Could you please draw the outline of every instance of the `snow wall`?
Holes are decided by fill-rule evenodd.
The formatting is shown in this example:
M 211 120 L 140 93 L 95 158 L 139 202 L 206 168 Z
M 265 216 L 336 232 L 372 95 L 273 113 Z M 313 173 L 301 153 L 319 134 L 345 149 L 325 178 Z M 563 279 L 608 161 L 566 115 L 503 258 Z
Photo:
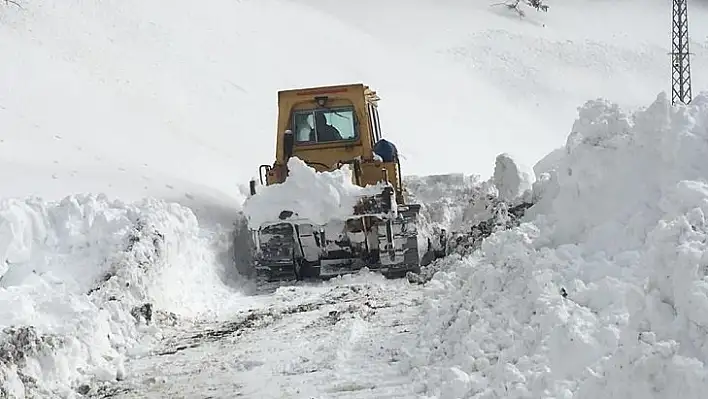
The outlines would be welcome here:
M 630 115 L 605 100 L 590 101 L 581 107 L 562 154 L 554 150 L 552 165 L 544 165 L 533 190 L 537 201 L 519 227 L 495 233 L 484 241 L 480 249 L 469 257 L 452 256 L 441 261 L 449 264 L 429 281 L 417 346 L 411 347 L 403 371 L 413 373 L 430 398 L 644 398 L 702 398 L 708 390 L 708 277 L 708 160 L 708 92 L 696 97 L 690 106 L 672 107 L 666 95 L 661 94 L 651 106 Z
M 0 397 L 68 397 L 90 379 L 114 380 L 124 375 L 123 358 L 128 351 L 136 353 L 158 333 L 161 327 L 180 318 L 213 317 L 224 311 L 229 301 L 237 291 L 225 282 L 225 265 L 217 259 L 229 244 L 220 247 L 221 234 L 201 228 L 191 210 L 179 205 L 150 199 L 131 204 L 108 200 L 105 196 L 81 195 L 50 203 L 35 199 L 0 199 Z

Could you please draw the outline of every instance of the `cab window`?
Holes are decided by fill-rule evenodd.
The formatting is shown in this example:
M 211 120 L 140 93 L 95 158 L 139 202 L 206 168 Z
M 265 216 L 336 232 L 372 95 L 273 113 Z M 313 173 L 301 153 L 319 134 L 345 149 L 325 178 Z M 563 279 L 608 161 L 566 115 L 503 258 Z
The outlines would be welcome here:
M 355 126 L 355 114 L 353 108 L 347 107 L 298 111 L 293 114 L 293 131 L 296 138 L 296 142 L 301 144 L 343 141 L 350 141 L 358 138 Z

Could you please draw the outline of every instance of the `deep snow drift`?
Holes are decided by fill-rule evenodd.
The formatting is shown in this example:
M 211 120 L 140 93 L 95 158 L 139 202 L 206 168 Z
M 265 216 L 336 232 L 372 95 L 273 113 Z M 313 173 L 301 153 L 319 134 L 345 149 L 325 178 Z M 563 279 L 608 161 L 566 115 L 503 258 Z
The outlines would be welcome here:
M 152 337 L 159 337 L 160 325 L 173 322 L 178 318 L 192 319 L 211 318 L 229 312 L 237 291 L 228 285 L 228 274 L 218 256 L 225 248 L 213 247 L 220 240 L 219 232 L 206 230 L 200 227 L 193 212 L 183 206 L 147 199 L 133 204 L 109 200 L 104 196 L 83 195 L 68 197 L 61 201 L 48 203 L 33 199 L 22 200 L 0 199 L 0 331 L 0 397 L 24 397 L 25 393 L 48 397 L 57 394 L 70 394 L 77 384 L 94 378 L 109 380 L 123 377 L 123 356 L 137 351 Z
M 527 224 L 489 236 L 475 256 L 444 259 L 451 265 L 435 275 L 429 285 L 418 343 L 410 348 L 406 371 L 416 372 L 432 396 L 443 398 L 532 398 L 701 398 L 708 389 L 708 318 L 708 278 L 705 264 L 708 259 L 708 162 L 708 93 L 701 94 L 688 106 L 672 107 L 663 93 L 646 109 L 630 115 L 605 100 L 588 101 L 581 109 L 565 147 L 565 152 L 548 174 L 542 174 L 534 189 L 539 201 L 526 213 Z

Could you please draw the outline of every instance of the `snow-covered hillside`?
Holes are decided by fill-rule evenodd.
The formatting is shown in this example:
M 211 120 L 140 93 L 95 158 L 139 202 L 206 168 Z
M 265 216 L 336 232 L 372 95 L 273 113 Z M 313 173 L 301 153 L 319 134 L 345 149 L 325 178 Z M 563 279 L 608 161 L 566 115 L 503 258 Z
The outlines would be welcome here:
M 404 173 L 416 197 L 426 203 L 429 218 L 454 227 L 470 212 L 464 201 L 481 192 L 473 185 L 490 177 L 499 153 L 508 153 L 530 167 L 569 138 L 566 147 L 537 165 L 536 172 L 557 168 L 550 176 L 537 176 L 542 199 L 521 228 L 493 236 L 475 258 L 451 258 L 428 286 L 420 335 L 406 362 L 427 392 L 453 398 L 462 393 L 571 397 L 622 396 L 622 383 L 631 379 L 669 391 L 681 383 L 687 398 L 705 385 L 703 322 L 702 225 L 706 171 L 701 162 L 706 128 L 706 98 L 697 99 L 689 114 L 669 110 L 662 99 L 634 123 L 601 100 L 585 106 L 576 125 L 577 107 L 600 96 L 630 109 L 644 106 L 669 86 L 670 2 L 655 0 L 604 2 L 585 0 L 550 1 L 548 14 L 530 10 L 524 19 L 482 0 L 363 0 L 351 5 L 317 0 L 214 0 L 205 5 L 187 1 L 16 0 L 18 5 L 0 0 L 0 329 L 0 394 L 71 397 L 87 390 L 94 381 L 126 378 L 125 359 L 147 351 L 157 339 L 192 322 L 225 320 L 256 302 L 261 307 L 269 298 L 249 296 L 251 285 L 233 269 L 229 234 L 245 196 L 245 185 L 260 164 L 273 162 L 277 89 L 359 81 L 372 85 L 381 94 L 383 133 L 401 149 Z M 708 88 L 708 27 L 706 2 L 690 3 L 695 88 Z M 435 185 L 453 185 L 441 199 Z M 382 323 L 372 337 L 382 337 Z M 426 175 L 450 173 L 454 178 Z
M 578 105 L 590 98 L 603 97 L 636 107 L 668 87 L 670 14 L 669 2 L 659 0 L 606 2 L 584 0 L 550 1 L 549 13 L 529 12 L 523 20 L 484 0 L 363 1 L 352 7 L 319 0 L 216 1 L 199 8 L 190 0 L 171 1 L 169 7 L 158 2 L 21 0 L 22 9 L 4 3 L 0 9 L 0 116 L 2 195 L 35 194 L 62 198 L 66 193 L 90 191 L 138 198 L 150 193 L 188 202 L 184 194 L 218 203 L 233 203 L 242 198 L 239 186 L 256 174 L 257 165 L 272 162 L 277 89 L 362 80 L 379 90 L 382 97 L 382 123 L 385 132 L 402 150 L 406 175 L 458 172 L 490 175 L 496 154 L 507 151 L 530 166 L 563 141 Z M 699 4 L 691 7 L 694 70 L 708 63 L 708 27 L 700 23 L 708 14 Z M 695 72 L 695 85 L 706 87 L 708 79 Z M 18 167 L 27 178 L 15 178 Z
M 643 106 L 660 91 L 669 90 L 671 2 L 667 0 L 624 0 L 620 1 L 550 0 L 547 14 L 524 6 L 526 17 L 522 19 L 500 6 L 498 0 L 432 0 L 395 1 L 362 0 L 354 7 L 344 7 L 326 0 L 293 0 L 327 12 L 328 16 L 373 38 L 392 54 L 409 61 L 411 73 L 401 71 L 399 76 L 407 81 L 388 79 L 381 83 L 387 130 L 409 160 L 406 165 L 410 173 L 423 174 L 456 172 L 491 174 L 496 154 L 507 152 L 530 166 L 563 141 L 581 103 L 594 98 L 609 98 L 628 108 Z M 708 25 L 701 23 L 708 15 L 705 2 L 690 3 L 691 48 L 694 66 L 694 85 L 708 88 L 708 78 L 697 65 L 708 65 Z M 410 108 L 424 109 L 425 117 L 410 118 Z M 414 101 L 424 101 L 417 105 L 408 105 Z M 427 67 L 427 74 L 417 71 Z

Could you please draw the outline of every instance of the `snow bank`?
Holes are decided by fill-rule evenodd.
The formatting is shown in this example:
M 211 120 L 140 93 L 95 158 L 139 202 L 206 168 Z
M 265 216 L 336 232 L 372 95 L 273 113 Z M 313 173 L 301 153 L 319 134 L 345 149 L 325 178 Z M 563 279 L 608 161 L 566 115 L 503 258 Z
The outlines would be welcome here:
M 497 156 L 495 166 L 493 177 L 494 185 L 498 191 L 498 196 L 501 201 L 513 201 L 527 193 L 531 193 L 533 183 L 535 182 L 534 172 L 521 164 L 508 154 L 504 153 Z
M 105 196 L 82 195 L 68 197 L 56 204 L 33 200 L 0 199 L 0 346 L 0 397 L 24 397 L 25 393 L 49 398 L 51 393 L 66 395 L 93 376 L 101 380 L 121 378 L 124 373 L 122 362 L 126 351 L 139 349 L 140 339 L 158 331 L 160 322 L 178 316 L 199 317 L 222 311 L 233 292 L 221 281 L 224 273 L 216 259 L 217 251 L 209 245 L 213 238 L 200 228 L 195 216 L 188 208 L 155 200 L 146 200 L 132 204 L 108 200 Z
M 527 213 L 528 223 L 491 235 L 473 257 L 448 257 L 449 266 L 437 273 L 427 286 L 429 292 L 417 345 L 410 348 L 405 370 L 416 374 L 431 396 L 443 398 L 539 398 L 701 398 L 708 389 L 708 280 L 706 276 L 708 259 L 708 162 L 708 94 L 698 95 L 689 107 L 672 107 L 663 93 L 651 106 L 631 116 L 604 100 L 589 101 L 581 108 L 562 157 L 554 157 L 554 167 L 547 167 L 534 186 L 539 202 Z
M 264 223 L 278 221 L 280 213 L 284 210 L 292 211 L 297 217 L 309 219 L 318 224 L 323 225 L 332 220 L 342 220 L 351 215 L 355 204 L 361 196 L 380 194 L 385 186 L 381 184 L 364 187 L 357 186 L 353 182 L 352 173 L 348 165 L 344 165 L 339 169 L 327 172 L 318 172 L 296 157 L 292 157 L 288 162 L 289 174 L 287 179 L 282 184 L 258 187 L 256 195 L 248 198 L 243 205 L 243 210 L 248 220 L 249 227 L 254 229 Z
M 450 230 L 458 229 L 463 219 L 463 215 L 469 204 L 484 194 L 480 186 L 480 180 L 478 175 L 450 174 L 446 175 L 418 176 L 404 176 L 404 184 L 408 193 L 409 202 L 421 204 L 421 214 L 426 222 Z
M 495 205 L 500 202 L 513 203 L 531 200 L 533 188 L 536 183 L 533 171 L 521 164 L 513 157 L 506 153 L 497 155 L 493 176 L 484 182 L 476 175 L 467 176 L 462 174 L 423 176 L 406 176 L 404 180 L 409 196 L 409 202 L 420 203 L 423 224 L 431 224 L 452 231 L 468 230 L 472 226 L 492 218 L 495 211 Z

